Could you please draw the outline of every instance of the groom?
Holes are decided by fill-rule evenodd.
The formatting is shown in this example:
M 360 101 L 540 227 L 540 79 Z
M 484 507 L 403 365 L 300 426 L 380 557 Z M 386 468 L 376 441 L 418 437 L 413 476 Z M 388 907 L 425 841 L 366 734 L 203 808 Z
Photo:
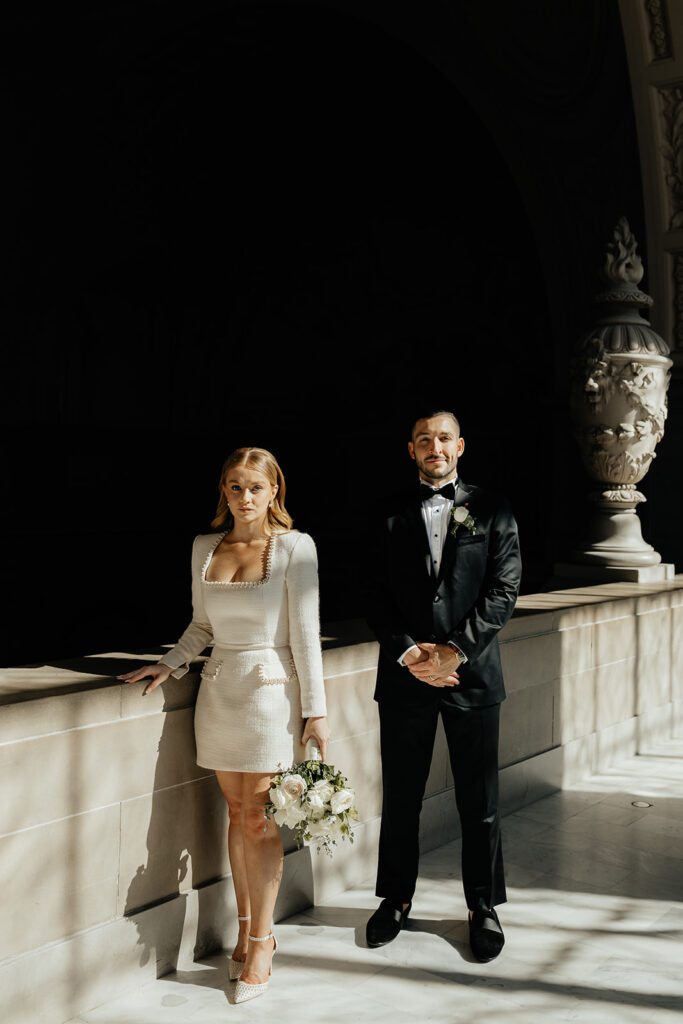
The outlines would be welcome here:
M 381 646 L 375 695 L 379 705 L 383 783 L 383 802 L 376 895 L 383 901 L 367 923 L 368 946 L 380 946 L 396 937 L 409 914 L 418 872 L 420 810 L 431 762 L 438 719 L 442 718 L 448 745 L 462 835 L 462 878 L 469 915 L 470 946 L 475 957 L 485 963 L 498 955 L 505 941 L 494 906 L 506 901 L 498 806 L 498 737 L 500 704 L 505 694 L 496 634 L 512 615 L 520 583 L 521 563 L 516 523 L 507 501 L 460 479 L 456 467 L 465 447 L 458 422 L 452 411 L 426 411 L 413 422 L 408 451 L 420 475 L 413 489 L 386 507 L 377 525 L 369 622 Z

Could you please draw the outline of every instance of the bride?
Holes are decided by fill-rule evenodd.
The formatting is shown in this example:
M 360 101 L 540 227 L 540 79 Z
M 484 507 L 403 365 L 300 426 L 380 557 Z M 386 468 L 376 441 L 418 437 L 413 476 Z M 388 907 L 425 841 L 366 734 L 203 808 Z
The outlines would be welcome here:
M 196 537 L 192 557 L 193 619 L 174 648 L 155 665 L 146 665 L 118 678 L 131 684 L 150 677 L 143 696 L 173 676 L 181 677 L 206 646 L 213 645 L 212 655 L 204 663 L 195 714 L 197 765 L 214 770 L 229 807 L 229 854 L 238 911 L 239 935 L 229 963 L 229 980 L 237 980 L 236 1003 L 259 996 L 267 987 L 276 943 L 270 927 L 282 873 L 283 849 L 277 826 L 263 814 L 274 775 L 303 758 L 303 746 L 310 738 L 318 744 L 324 761 L 330 730 L 327 722 L 319 632 L 317 557 L 312 537 L 292 530 L 292 520 L 285 507 L 285 480 L 275 457 L 265 449 L 250 447 L 235 450 L 223 465 L 219 486 L 220 501 L 212 525 L 221 532 Z

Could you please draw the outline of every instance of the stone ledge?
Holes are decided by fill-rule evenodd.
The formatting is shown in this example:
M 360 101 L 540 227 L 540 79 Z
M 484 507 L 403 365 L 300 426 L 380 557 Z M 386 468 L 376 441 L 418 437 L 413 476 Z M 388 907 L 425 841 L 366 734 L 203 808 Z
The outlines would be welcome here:
M 623 618 L 646 609 L 637 608 L 637 603 L 649 599 L 655 604 L 651 609 L 683 606 L 683 573 L 671 579 L 656 583 L 613 582 L 520 596 L 510 621 L 499 634 L 502 645 L 521 638 L 538 636 L 613 618 Z M 122 690 L 122 700 L 126 700 L 125 693 L 136 691 L 117 682 L 116 676 L 130 669 L 132 663 L 158 660 L 172 645 L 165 645 L 137 652 L 112 652 L 56 661 L 52 664 L 30 665 L 0 668 L 0 706 L 117 687 Z M 360 619 L 325 624 L 322 639 L 326 679 L 376 667 L 377 646 L 366 624 Z M 163 710 L 193 705 L 198 682 L 194 673 L 190 679 L 174 680 L 172 688 L 164 688 Z M 161 695 L 156 691 L 149 696 L 158 701 Z M 200 669 L 203 657 L 195 663 L 195 670 Z

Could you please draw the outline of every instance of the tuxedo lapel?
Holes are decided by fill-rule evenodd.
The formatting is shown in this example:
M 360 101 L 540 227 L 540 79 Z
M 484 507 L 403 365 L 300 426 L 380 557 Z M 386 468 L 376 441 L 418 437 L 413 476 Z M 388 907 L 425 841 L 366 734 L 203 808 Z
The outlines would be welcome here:
M 407 524 L 410 550 L 410 557 L 416 560 L 426 582 L 430 577 L 427 566 L 430 555 L 429 544 L 422 514 L 419 493 L 415 491 L 413 500 L 405 507 L 403 515 Z
M 438 585 L 444 576 L 452 572 L 457 550 L 459 539 L 464 532 L 462 526 L 453 534 L 452 529 L 452 525 L 449 524 L 441 560 L 439 572 L 436 583 Z M 459 478 L 456 496 L 453 506 L 454 508 L 468 504 L 472 496 L 472 490 Z
M 406 509 L 405 514 L 408 523 L 409 531 L 415 552 L 422 561 L 423 565 L 427 566 L 425 560 L 429 553 L 429 545 L 422 515 L 420 502 L 417 500 Z

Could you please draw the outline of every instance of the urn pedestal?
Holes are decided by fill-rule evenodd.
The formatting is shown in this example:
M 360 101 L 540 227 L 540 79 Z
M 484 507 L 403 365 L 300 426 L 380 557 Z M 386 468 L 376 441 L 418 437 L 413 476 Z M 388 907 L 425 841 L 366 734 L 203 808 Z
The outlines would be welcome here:
M 672 363 L 666 343 L 639 312 L 652 305 L 652 299 L 637 287 L 643 275 L 642 262 L 636 252 L 637 244 L 624 217 L 615 228 L 613 243 L 608 244 L 604 269 L 607 287 L 596 299 L 603 312 L 590 332 L 579 343 L 572 367 L 571 407 L 574 430 L 585 468 L 595 484 L 586 535 L 571 553 L 571 562 L 556 566 L 556 575 L 595 580 L 622 580 L 653 582 L 673 577 L 674 566 L 662 563 L 661 555 L 643 539 L 636 505 L 647 500 L 636 486 L 644 478 L 656 454 L 654 449 L 663 436 L 667 410 L 667 393 Z

